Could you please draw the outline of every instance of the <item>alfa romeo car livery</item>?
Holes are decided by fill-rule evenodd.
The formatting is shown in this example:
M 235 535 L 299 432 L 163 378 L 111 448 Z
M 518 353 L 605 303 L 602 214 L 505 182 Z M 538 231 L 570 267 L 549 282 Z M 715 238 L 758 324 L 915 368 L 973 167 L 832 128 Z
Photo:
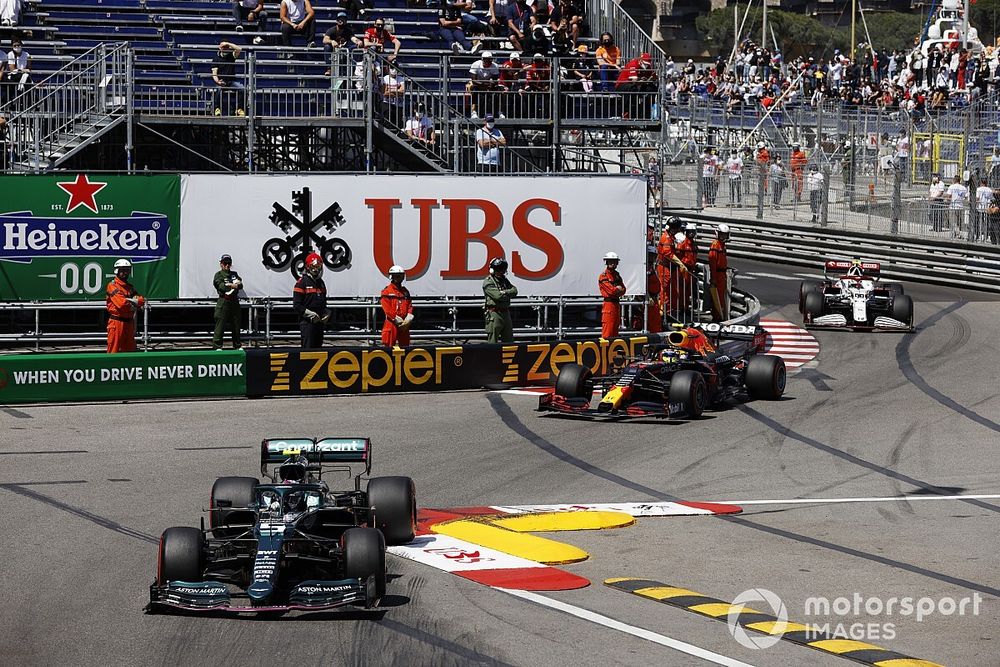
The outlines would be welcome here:
M 907 331 L 912 330 L 913 306 L 911 298 L 905 294 L 901 284 L 881 281 L 881 264 L 854 259 L 850 261 L 840 260 L 829 260 L 825 262 L 823 281 L 803 281 L 800 286 L 799 307 L 804 322 L 808 327 L 845 328 L 856 330 L 886 330 Z
M 209 501 L 209 526 L 167 528 L 159 542 L 156 579 L 150 587 L 149 611 L 166 610 L 241 612 L 325 609 L 350 604 L 371 608 L 379 603 L 386 590 L 385 545 L 411 542 L 416 526 L 415 486 L 409 477 L 371 477 L 362 491 L 362 477 L 371 473 L 371 444 L 368 438 L 329 437 L 316 440 L 309 438 L 266 439 L 261 442 L 260 459 L 264 483 L 253 477 L 223 477 L 215 480 Z M 322 477 L 325 471 L 352 474 L 355 488 L 343 491 L 332 491 Z M 363 464 L 363 471 L 354 476 L 351 464 Z

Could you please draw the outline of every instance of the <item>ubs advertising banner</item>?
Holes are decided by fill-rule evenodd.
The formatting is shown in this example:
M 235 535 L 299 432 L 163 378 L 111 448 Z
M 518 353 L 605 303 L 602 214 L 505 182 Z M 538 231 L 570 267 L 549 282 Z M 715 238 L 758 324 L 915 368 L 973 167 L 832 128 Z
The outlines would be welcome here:
M 221 253 L 231 254 L 248 296 L 288 297 L 309 252 L 323 256 L 328 293 L 341 297 L 377 295 L 386 284 L 389 267 L 399 264 L 406 270 L 409 290 L 419 296 L 479 296 L 492 257 L 503 256 L 510 262 L 510 276 L 522 296 L 595 295 L 605 253 L 612 250 L 621 256 L 620 271 L 630 293 L 645 290 L 646 214 L 646 182 L 632 177 L 502 177 L 323 175 L 254 176 L 218 174 L 182 177 L 182 248 L 180 260 L 180 296 L 202 298 L 216 295 L 211 282 Z
M 106 285 L 113 277 L 113 263 L 120 258 L 130 259 L 134 265 L 132 281 L 140 293 L 152 299 L 176 298 L 178 294 L 178 257 L 180 253 L 180 176 L 115 176 L 75 174 L 0 177 L 0 300 L 82 300 L 103 299 Z
M 35 402 L 113 400 L 207 396 L 243 396 L 246 389 L 246 359 L 243 350 L 224 351 L 107 353 L 0 355 L 0 404 Z

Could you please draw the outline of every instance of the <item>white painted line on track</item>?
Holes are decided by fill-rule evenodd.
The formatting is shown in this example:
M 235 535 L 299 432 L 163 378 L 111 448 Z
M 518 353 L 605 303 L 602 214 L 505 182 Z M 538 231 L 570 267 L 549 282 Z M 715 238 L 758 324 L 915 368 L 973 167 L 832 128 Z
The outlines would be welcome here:
M 565 603 L 533 592 L 500 588 L 494 588 L 512 595 L 571 615 L 578 618 L 643 639 L 710 662 L 728 667 L 753 667 L 749 664 L 652 631 L 625 623 L 586 609 Z
M 745 278 L 749 278 L 753 279 L 758 278 L 770 278 L 779 280 L 800 282 L 800 278 L 792 276 L 763 272 L 741 272 L 737 274 L 737 280 Z
M 1000 494 L 971 494 L 967 495 L 918 495 L 883 497 L 824 498 L 771 499 L 703 501 L 713 503 L 739 505 L 770 505 L 815 504 L 860 503 L 908 501 L 975 500 L 995 500 L 1000 499 Z

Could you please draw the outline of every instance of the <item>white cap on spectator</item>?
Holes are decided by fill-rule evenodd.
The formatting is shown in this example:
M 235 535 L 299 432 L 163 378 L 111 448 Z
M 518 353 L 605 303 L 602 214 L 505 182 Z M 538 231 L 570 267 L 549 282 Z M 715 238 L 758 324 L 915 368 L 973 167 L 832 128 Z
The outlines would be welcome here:
M 482 58 L 485 59 L 492 59 L 494 54 L 490 51 L 484 51 L 482 54 Z
M 509 55 L 509 59 L 513 61 L 520 60 L 520 53 L 516 51 L 512 51 Z

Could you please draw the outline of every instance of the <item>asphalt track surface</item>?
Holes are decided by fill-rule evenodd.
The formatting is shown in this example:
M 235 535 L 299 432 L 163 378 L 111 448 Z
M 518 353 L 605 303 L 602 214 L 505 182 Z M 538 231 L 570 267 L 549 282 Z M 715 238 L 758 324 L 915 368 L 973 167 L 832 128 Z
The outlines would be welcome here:
M 706 501 L 1000 494 L 1000 399 L 997 386 L 1000 299 L 979 293 L 908 284 L 920 329 L 911 335 L 818 332 L 820 355 L 790 378 L 785 401 L 741 405 L 694 423 L 593 423 L 535 415 L 533 397 L 480 392 L 302 399 L 206 401 L 0 408 L 0 659 L 5 664 L 153 665 L 158 664 L 641 665 L 705 665 L 713 662 L 392 556 L 388 600 L 380 611 L 242 619 L 149 615 L 141 613 L 154 572 L 157 536 L 170 525 L 195 525 L 217 475 L 255 475 L 260 436 L 371 434 L 376 474 L 406 474 L 415 477 L 421 506 L 441 508 L 472 505 L 677 499 Z M 785 642 L 763 650 L 745 649 L 730 636 L 726 624 L 602 586 L 606 577 L 644 577 L 730 601 L 746 589 L 765 588 L 782 597 L 792 621 L 893 624 L 894 638 L 865 635 L 872 644 L 948 665 L 1000 665 L 1000 584 L 995 555 L 1000 542 L 1000 499 L 747 505 L 740 516 L 647 518 L 622 529 L 551 535 L 590 551 L 591 559 L 565 568 L 594 582 L 586 589 L 541 595 L 752 665 L 839 665 L 849 661 Z M 803 618 L 807 597 L 865 597 L 981 597 L 977 615 L 891 616 L 867 614 Z M 742 284 L 762 298 L 768 316 L 796 320 L 797 268 L 741 262 L 742 270 L 772 275 L 749 277 Z

